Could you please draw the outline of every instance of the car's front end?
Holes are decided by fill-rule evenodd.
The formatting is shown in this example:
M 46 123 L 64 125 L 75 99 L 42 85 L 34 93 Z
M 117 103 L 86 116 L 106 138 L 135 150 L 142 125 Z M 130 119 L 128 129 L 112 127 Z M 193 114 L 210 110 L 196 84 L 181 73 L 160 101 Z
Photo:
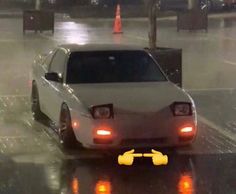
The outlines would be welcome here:
M 81 52 L 75 52 L 71 54 L 67 70 L 67 84 L 70 92 L 70 96 L 74 96 L 79 100 L 80 106 L 75 102 L 71 107 L 72 126 L 77 139 L 84 147 L 91 148 L 106 148 L 153 147 L 174 146 L 191 144 L 195 138 L 197 130 L 196 115 L 195 105 L 189 95 L 168 80 L 156 62 L 146 50 L 126 49 L 116 49 L 114 50 L 105 50 Z
M 197 129 L 196 109 L 193 100 L 183 91 L 172 84 L 167 82 L 158 84 L 164 87 L 158 87 L 157 84 L 138 84 L 140 86 L 129 84 L 126 87 L 130 89 L 135 96 L 133 99 L 125 96 L 120 92 L 110 88 L 109 86 L 105 88 L 99 88 L 103 91 L 110 90 L 110 100 L 107 99 L 102 93 L 95 89 L 96 98 L 92 98 L 94 92 L 88 92 L 92 86 L 73 87 L 79 91 L 81 97 L 83 96 L 86 102 L 88 110 L 88 114 L 81 114 L 75 110 L 72 114 L 72 123 L 77 140 L 82 143 L 84 147 L 96 149 L 107 148 L 134 148 L 159 147 L 163 147 L 187 145 L 192 143 L 196 137 Z M 168 90 L 170 96 L 160 95 L 158 98 L 158 92 L 167 87 L 172 88 Z M 143 94 L 137 91 L 141 89 L 145 92 Z M 131 93 L 124 92 L 128 95 Z M 117 100 L 113 99 L 117 96 Z

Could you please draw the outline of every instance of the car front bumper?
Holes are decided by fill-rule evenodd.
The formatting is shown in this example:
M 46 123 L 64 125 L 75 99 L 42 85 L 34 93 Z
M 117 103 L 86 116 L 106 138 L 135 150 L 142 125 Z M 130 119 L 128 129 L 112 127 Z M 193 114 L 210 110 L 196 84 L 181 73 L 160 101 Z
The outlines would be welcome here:
M 190 116 L 174 117 L 168 110 L 161 113 L 163 114 L 129 115 L 121 115 L 117 116 L 113 119 L 101 120 L 94 120 L 90 118 L 85 117 L 80 119 L 81 120 L 79 128 L 74 130 L 77 140 L 86 148 L 97 149 L 106 149 L 110 148 L 114 149 L 147 148 L 170 147 L 186 145 L 191 144 L 195 139 L 197 133 L 197 129 L 196 114 Z M 186 126 L 192 126 L 193 130 L 193 134 L 189 137 L 180 138 L 179 129 Z M 107 129 L 105 128 L 111 129 L 112 135 L 105 137 L 95 135 L 94 129 Z M 79 118 L 77 115 L 75 119 Z

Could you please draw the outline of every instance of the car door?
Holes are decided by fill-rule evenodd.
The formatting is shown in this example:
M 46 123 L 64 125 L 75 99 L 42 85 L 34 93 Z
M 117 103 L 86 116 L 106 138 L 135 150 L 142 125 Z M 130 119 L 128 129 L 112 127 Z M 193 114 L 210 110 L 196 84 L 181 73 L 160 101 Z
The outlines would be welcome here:
M 62 49 L 58 49 L 55 54 L 49 66 L 48 71 L 50 73 L 57 73 L 62 79 L 62 81 L 60 82 L 51 81 L 47 80 L 46 81 L 47 84 L 45 84 L 46 89 L 45 90 L 45 96 L 46 100 L 44 101 L 46 102 L 45 104 L 47 108 L 47 114 L 52 121 L 57 122 L 59 118 L 60 108 L 61 110 L 61 105 L 63 101 L 62 92 L 63 92 L 63 88 L 65 64 L 67 63 L 67 59 L 68 59 L 66 51 Z

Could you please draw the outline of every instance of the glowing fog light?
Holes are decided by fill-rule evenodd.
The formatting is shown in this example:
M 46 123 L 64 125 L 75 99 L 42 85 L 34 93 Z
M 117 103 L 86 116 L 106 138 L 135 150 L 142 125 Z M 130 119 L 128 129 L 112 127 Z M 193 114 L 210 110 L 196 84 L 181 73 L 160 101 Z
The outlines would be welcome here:
M 100 136 L 110 136 L 111 135 L 111 131 L 107 130 L 104 130 L 100 129 L 96 131 L 96 134 Z

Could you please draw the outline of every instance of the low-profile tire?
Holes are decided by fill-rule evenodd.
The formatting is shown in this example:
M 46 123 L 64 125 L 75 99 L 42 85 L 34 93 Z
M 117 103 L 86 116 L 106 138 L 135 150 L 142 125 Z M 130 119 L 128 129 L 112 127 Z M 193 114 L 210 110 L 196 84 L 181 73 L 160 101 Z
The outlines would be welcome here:
M 39 95 L 37 87 L 35 83 L 34 82 L 32 86 L 31 101 L 31 109 L 34 120 L 39 121 L 41 121 L 43 118 L 43 113 L 41 112 L 40 107 Z
M 67 106 L 68 105 L 63 104 L 61 110 L 60 118 L 59 133 L 60 141 L 63 147 L 63 148 L 67 149 L 71 149 L 76 147 L 77 145 L 77 141 L 73 130 L 71 124 L 71 118 L 69 110 Z

